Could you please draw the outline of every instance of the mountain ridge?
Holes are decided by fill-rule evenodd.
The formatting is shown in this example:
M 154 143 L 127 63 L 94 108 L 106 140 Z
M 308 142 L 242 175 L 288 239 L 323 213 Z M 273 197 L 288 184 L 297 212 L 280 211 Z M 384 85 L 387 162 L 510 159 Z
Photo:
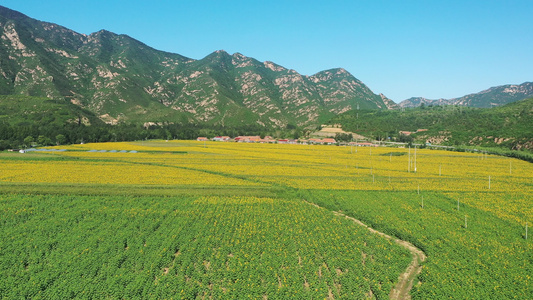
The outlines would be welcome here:
M 397 110 L 372 110 L 350 111 L 339 115 L 330 120 L 330 124 L 340 124 L 344 130 L 349 131 L 365 136 L 386 141 L 411 142 L 417 142 L 423 144 L 458 146 L 464 145 L 506 148 L 516 150 L 533 150 L 533 97 L 490 108 L 480 108 L 449 105 L 439 106 L 427 106 Z
M 63 99 L 94 113 L 107 123 L 132 122 L 198 122 L 216 125 L 232 126 L 246 124 L 257 124 L 273 127 L 283 127 L 291 124 L 304 127 L 312 127 L 335 115 L 357 107 L 383 109 L 389 108 L 382 96 L 374 94 L 367 86 L 344 69 L 336 68 L 322 71 L 312 75 L 304 75 L 269 61 L 262 62 L 237 52 L 232 54 L 220 49 L 197 60 L 173 53 L 157 50 L 125 34 L 116 34 L 104 29 L 88 35 L 81 34 L 62 26 L 33 19 L 21 13 L 0 6 L 0 57 L 7 57 L 0 64 L 0 94 L 42 97 L 59 100 Z
M 461 97 L 449 99 L 429 99 L 421 97 L 413 97 L 402 101 L 397 105 L 404 108 L 409 107 L 417 107 L 423 104 L 426 105 L 454 105 L 475 107 L 482 108 L 488 108 L 496 106 L 501 106 L 513 102 L 533 97 L 533 82 L 525 82 L 521 84 L 509 84 L 492 87 L 479 92 L 466 95 Z

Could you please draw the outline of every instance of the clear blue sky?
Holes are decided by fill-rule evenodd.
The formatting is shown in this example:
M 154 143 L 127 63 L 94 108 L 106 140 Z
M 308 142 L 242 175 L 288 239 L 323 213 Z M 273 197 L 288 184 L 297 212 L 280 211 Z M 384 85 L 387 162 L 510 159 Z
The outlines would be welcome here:
M 506 84 L 518 84 L 533 80 L 533 0 L 494 1 L 490 0 L 469 1 L 397 0 L 384 1 L 374 0 L 305 0 L 233 1 L 219 0 L 176 0 L 170 1 L 102 0 L 0 0 L 0 5 L 16 10 L 36 19 L 62 25 L 78 32 L 88 34 L 103 29 L 133 37 L 154 48 L 198 59 L 222 48 L 230 53 L 238 52 L 262 61 L 269 60 L 309 76 L 323 70 L 342 66 L 377 93 L 382 93 L 397 102 L 416 95 L 432 99 L 458 97 L 494 86 Z

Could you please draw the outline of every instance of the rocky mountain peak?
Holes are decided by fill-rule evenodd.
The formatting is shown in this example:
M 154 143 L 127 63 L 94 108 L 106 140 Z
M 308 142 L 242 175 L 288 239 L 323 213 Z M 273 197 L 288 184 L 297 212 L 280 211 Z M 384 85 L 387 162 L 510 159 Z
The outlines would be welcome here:
M 106 122 L 114 124 L 119 121 L 138 120 L 145 122 L 199 122 L 226 126 L 248 124 L 281 127 L 291 124 L 302 126 L 316 126 L 319 119 L 341 112 L 355 108 L 357 104 L 369 108 L 387 108 L 380 96 L 376 95 L 344 69 L 338 68 L 324 71 L 311 76 L 305 76 L 270 61 L 261 62 L 237 52 L 231 55 L 223 50 L 216 51 L 199 60 L 190 59 L 177 54 L 158 51 L 126 35 L 118 35 L 104 29 L 86 36 L 57 25 L 34 20 L 6 9 L 0 9 L 0 21 L 11 22 L 15 27 L 0 26 L 0 56 L 8 58 L 9 62 L 0 66 L 0 86 L 3 92 L 9 94 L 22 94 L 68 101 L 90 111 Z
M 288 70 L 287 69 L 270 61 L 266 61 L 262 64 L 264 64 L 264 66 L 272 71 L 279 72 L 284 71 Z

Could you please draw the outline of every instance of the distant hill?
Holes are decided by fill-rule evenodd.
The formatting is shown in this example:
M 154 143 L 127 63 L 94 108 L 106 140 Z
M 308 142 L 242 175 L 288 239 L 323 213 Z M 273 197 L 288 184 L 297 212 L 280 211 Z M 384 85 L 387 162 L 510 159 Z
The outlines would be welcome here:
M 442 99 L 432 100 L 420 97 L 415 97 L 402 101 L 397 105 L 400 107 L 417 107 L 423 105 L 429 106 L 430 105 L 456 105 L 483 108 L 487 108 L 504 105 L 513 102 L 525 99 L 533 96 L 533 82 L 526 82 L 519 85 L 504 85 L 490 88 L 481 92 L 464 96 L 459 98 L 447 99 Z
M 291 124 L 295 126 L 314 126 L 335 115 L 359 107 L 363 109 L 387 109 L 395 104 L 384 96 L 375 94 L 364 84 L 342 68 L 327 70 L 308 77 L 271 62 L 261 62 L 238 53 L 231 55 L 223 51 L 217 51 L 197 61 L 180 55 L 156 50 L 126 35 L 119 35 L 104 30 L 88 35 L 80 34 L 62 26 L 33 19 L 0 5 L 0 95 L 21 95 L 51 99 L 70 103 L 91 112 L 104 122 L 111 124 L 122 122 L 144 123 L 148 122 L 195 123 L 229 126 L 252 124 L 281 128 Z
M 502 147 L 512 149 L 528 149 L 533 150 L 533 97 L 494 108 L 475 108 L 456 106 L 441 106 L 410 108 L 399 110 L 357 110 L 344 113 L 332 119 L 330 124 L 341 124 L 344 130 L 358 133 L 365 136 L 386 140 L 390 137 L 392 141 L 408 141 L 413 140 L 418 142 L 445 145 L 477 145 Z M 400 131 L 415 132 L 419 129 L 428 129 L 408 136 L 399 135 Z

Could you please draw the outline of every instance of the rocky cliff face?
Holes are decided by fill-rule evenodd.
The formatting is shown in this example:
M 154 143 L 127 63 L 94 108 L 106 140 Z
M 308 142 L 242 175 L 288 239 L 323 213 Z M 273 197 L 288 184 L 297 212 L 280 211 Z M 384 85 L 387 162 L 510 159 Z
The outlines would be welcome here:
M 398 109 L 399 107 L 399 105 L 390 99 L 388 98 L 384 95 L 380 93 L 380 95 L 379 95 L 384 103 L 388 109 Z
M 282 127 L 288 124 L 303 126 L 318 124 L 320 119 L 352 109 L 358 105 L 362 108 L 387 108 L 391 106 L 387 98 L 375 94 L 367 87 L 344 69 L 331 69 L 308 77 L 270 62 L 261 62 L 238 53 L 231 55 L 223 51 L 217 51 L 200 60 L 194 60 L 180 55 L 159 51 L 125 35 L 118 35 L 104 30 L 88 35 L 80 34 L 58 25 L 39 21 L 0 6 L 0 94 L 19 94 L 65 100 L 91 111 L 110 124 L 122 121 L 167 122 L 189 121 L 224 125 L 253 124 Z

